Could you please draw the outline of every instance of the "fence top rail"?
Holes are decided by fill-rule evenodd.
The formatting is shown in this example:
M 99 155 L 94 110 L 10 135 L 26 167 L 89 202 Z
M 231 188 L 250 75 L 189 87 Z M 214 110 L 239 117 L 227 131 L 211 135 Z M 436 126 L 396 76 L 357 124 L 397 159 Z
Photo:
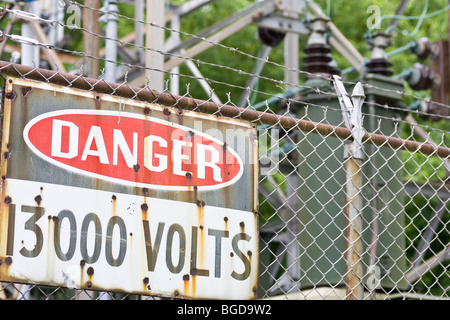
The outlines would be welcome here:
M 174 95 L 168 92 L 158 92 L 147 87 L 133 87 L 126 83 L 119 84 L 102 80 L 45 69 L 22 65 L 0 60 L 0 75 L 15 77 L 38 81 L 106 94 L 111 94 L 125 98 L 136 99 L 172 107 L 176 107 L 182 110 L 195 110 L 210 114 L 219 113 L 223 116 L 234 118 L 238 117 L 243 120 L 252 122 L 257 121 L 265 125 L 278 126 L 288 130 L 298 130 L 322 135 L 351 140 L 352 136 L 351 130 L 343 127 L 328 125 L 295 118 L 290 116 L 280 115 L 224 104 L 187 97 Z M 402 150 L 437 156 L 445 159 L 450 157 L 450 148 L 439 146 L 425 142 L 421 143 L 414 141 L 371 133 L 365 133 L 362 142 Z

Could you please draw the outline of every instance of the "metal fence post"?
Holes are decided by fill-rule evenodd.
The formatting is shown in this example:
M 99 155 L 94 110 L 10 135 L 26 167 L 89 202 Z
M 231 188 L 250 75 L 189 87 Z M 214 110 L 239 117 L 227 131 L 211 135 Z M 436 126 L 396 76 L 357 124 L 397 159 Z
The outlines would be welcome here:
M 361 109 L 365 96 L 361 83 L 356 84 L 352 93 L 352 101 L 351 101 L 339 76 L 334 75 L 334 79 L 336 92 L 341 106 L 344 123 L 352 132 L 353 142 L 344 146 L 345 188 L 345 213 L 346 223 L 345 232 L 346 248 L 345 252 L 346 268 L 345 280 L 346 286 L 346 300 L 362 300 L 364 297 L 364 290 L 362 281 L 363 275 L 363 267 L 362 256 L 363 252 L 362 243 L 362 217 L 361 215 L 363 206 L 362 183 L 362 174 L 363 152 L 362 138 L 364 135 L 364 130 L 362 127 L 362 116 Z
M 349 151 L 351 146 L 347 145 L 345 149 L 348 156 L 344 163 L 346 175 L 345 189 L 346 201 L 345 209 L 346 225 L 345 231 L 346 247 L 345 253 L 346 261 L 346 300 L 362 300 L 364 291 L 362 283 L 363 272 L 362 257 L 363 250 L 362 245 L 362 219 L 361 214 L 363 203 L 361 188 L 362 186 L 362 159 L 355 158 Z

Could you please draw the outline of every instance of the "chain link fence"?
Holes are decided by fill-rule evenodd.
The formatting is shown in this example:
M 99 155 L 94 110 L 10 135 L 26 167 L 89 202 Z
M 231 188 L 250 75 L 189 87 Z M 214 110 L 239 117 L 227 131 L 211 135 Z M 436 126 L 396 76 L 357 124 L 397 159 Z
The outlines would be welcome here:
M 411 111 L 401 102 L 405 96 L 416 98 L 423 103 L 429 101 L 404 93 L 401 81 L 395 81 L 388 77 L 368 74 L 361 79 L 365 95 L 362 111 L 364 133 L 361 157 L 355 160 L 346 152 L 353 142 L 352 131 L 347 128 L 333 83 L 329 77 L 304 72 L 309 79 L 302 85 L 296 86 L 294 94 L 283 97 L 251 89 L 278 102 L 275 109 L 267 101 L 258 107 L 249 102 L 243 107 L 230 97 L 223 105 L 211 91 L 208 99 L 201 100 L 191 94 L 188 85 L 183 95 L 175 95 L 167 87 L 159 93 L 149 86 L 135 87 L 126 78 L 120 83 L 107 82 L 100 78 L 89 78 L 76 72 L 70 73 L 0 61 L 0 71 L 3 81 L 9 76 L 49 83 L 161 105 L 250 121 L 257 126 L 259 141 L 259 275 L 257 295 L 258 299 L 415 299 L 449 299 L 450 280 L 449 183 L 450 160 L 448 114 L 449 105 L 439 104 L 446 114 L 438 116 L 421 111 Z M 0 299 L 36 300 L 51 299 L 160 299 L 156 297 L 132 294 L 2 282 L 0 288 Z M 280 85 L 293 84 L 199 60 L 192 61 L 254 77 Z M 209 84 L 245 91 L 248 87 L 207 79 Z M 67 54 L 76 52 L 38 43 L 44 49 Z M 435 117 L 437 126 L 419 123 L 426 117 Z M 355 82 L 345 82 L 348 93 L 354 88 Z M 226 50 L 248 55 L 233 48 L 219 45 Z M 189 76 L 190 81 L 203 80 L 201 76 Z M 164 71 L 169 78 L 180 74 Z M 119 66 L 130 67 L 130 63 L 122 61 Z M 92 56 L 86 56 L 94 60 L 109 61 Z M 266 60 L 251 56 L 258 62 Z M 220 44 L 204 41 L 216 47 Z M 78 56 L 86 58 L 85 54 L 78 52 Z M 94 33 L 82 28 L 83 33 Z M 6 264 L 6 257 L 0 263 Z
M 356 177 L 361 181 L 354 196 L 362 201 L 358 213 L 362 220 L 358 237 L 361 242 L 361 250 L 356 259 L 363 269 L 357 284 L 364 289 L 364 299 L 392 299 L 396 298 L 433 299 L 448 298 L 449 227 L 447 167 L 449 150 L 443 146 L 448 132 L 440 130 L 443 139 L 439 145 L 416 138 L 415 131 L 403 118 L 388 114 L 393 110 L 381 110 L 368 102 L 363 104 L 364 127 L 370 130 L 373 137 L 382 137 L 381 141 L 370 140 L 368 132 L 363 149 L 363 159 L 350 176 L 346 175 L 345 146 L 351 143 L 351 134 L 345 130 L 337 99 L 318 93 L 291 100 L 284 114 L 277 115 L 268 110 L 262 112 L 197 100 L 190 96 L 176 97 L 167 92 L 157 93 L 148 88 L 137 89 L 125 84 L 116 84 L 3 62 L 0 66 L 1 74 L 48 82 L 66 81 L 67 86 L 80 87 L 99 93 L 107 93 L 140 99 L 146 97 L 146 101 L 211 113 L 221 116 L 231 116 L 253 122 L 258 126 L 260 171 L 259 192 L 260 263 L 259 274 L 258 298 L 281 299 L 346 299 L 353 294 L 346 290 L 346 278 L 353 267 L 345 262 L 350 243 L 346 239 L 350 223 L 346 215 L 346 208 L 353 199 L 346 198 L 346 182 Z M 150 297 L 113 293 L 57 288 L 2 282 L 1 299 L 138 299 Z

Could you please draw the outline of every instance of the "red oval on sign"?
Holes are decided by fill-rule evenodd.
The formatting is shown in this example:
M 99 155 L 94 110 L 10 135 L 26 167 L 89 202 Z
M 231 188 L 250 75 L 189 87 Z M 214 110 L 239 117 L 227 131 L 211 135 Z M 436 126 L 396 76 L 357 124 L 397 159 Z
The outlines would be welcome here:
M 164 120 L 130 113 L 101 110 L 62 110 L 43 114 L 31 120 L 24 129 L 24 138 L 28 146 L 37 154 L 49 162 L 69 170 L 89 176 L 128 185 L 169 190 L 188 190 L 195 186 L 200 190 L 221 188 L 236 182 L 242 174 L 243 168 L 242 161 L 233 149 L 229 148 L 221 141 L 201 132 Z

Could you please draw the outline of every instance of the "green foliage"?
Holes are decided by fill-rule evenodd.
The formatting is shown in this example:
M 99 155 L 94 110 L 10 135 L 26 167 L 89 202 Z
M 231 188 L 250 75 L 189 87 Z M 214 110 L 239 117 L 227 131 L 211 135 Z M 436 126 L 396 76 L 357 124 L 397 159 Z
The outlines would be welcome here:
M 408 201 L 405 209 L 406 215 L 405 223 L 407 239 L 407 258 L 412 261 L 421 237 L 422 232 L 425 230 L 432 219 L 437 213 L 439 201 L 435 198 L 428 198 L 418 195 Z M 439 296 L 448 295 L 450 286 L 450 275 L 448 272 L 448 259 L 435 267 L 424 275 L 415 285 L 415 292 L 417 292 Z M 428 250 L 424 256 L 424 260 L 429 259 L 442 250 L 450 243 L 450 234 L 449 230 L 450 216 L 450 206 L 446 205 L 447 208 L 442 217 L 436 232 L 436 236 L 432 238 Z

